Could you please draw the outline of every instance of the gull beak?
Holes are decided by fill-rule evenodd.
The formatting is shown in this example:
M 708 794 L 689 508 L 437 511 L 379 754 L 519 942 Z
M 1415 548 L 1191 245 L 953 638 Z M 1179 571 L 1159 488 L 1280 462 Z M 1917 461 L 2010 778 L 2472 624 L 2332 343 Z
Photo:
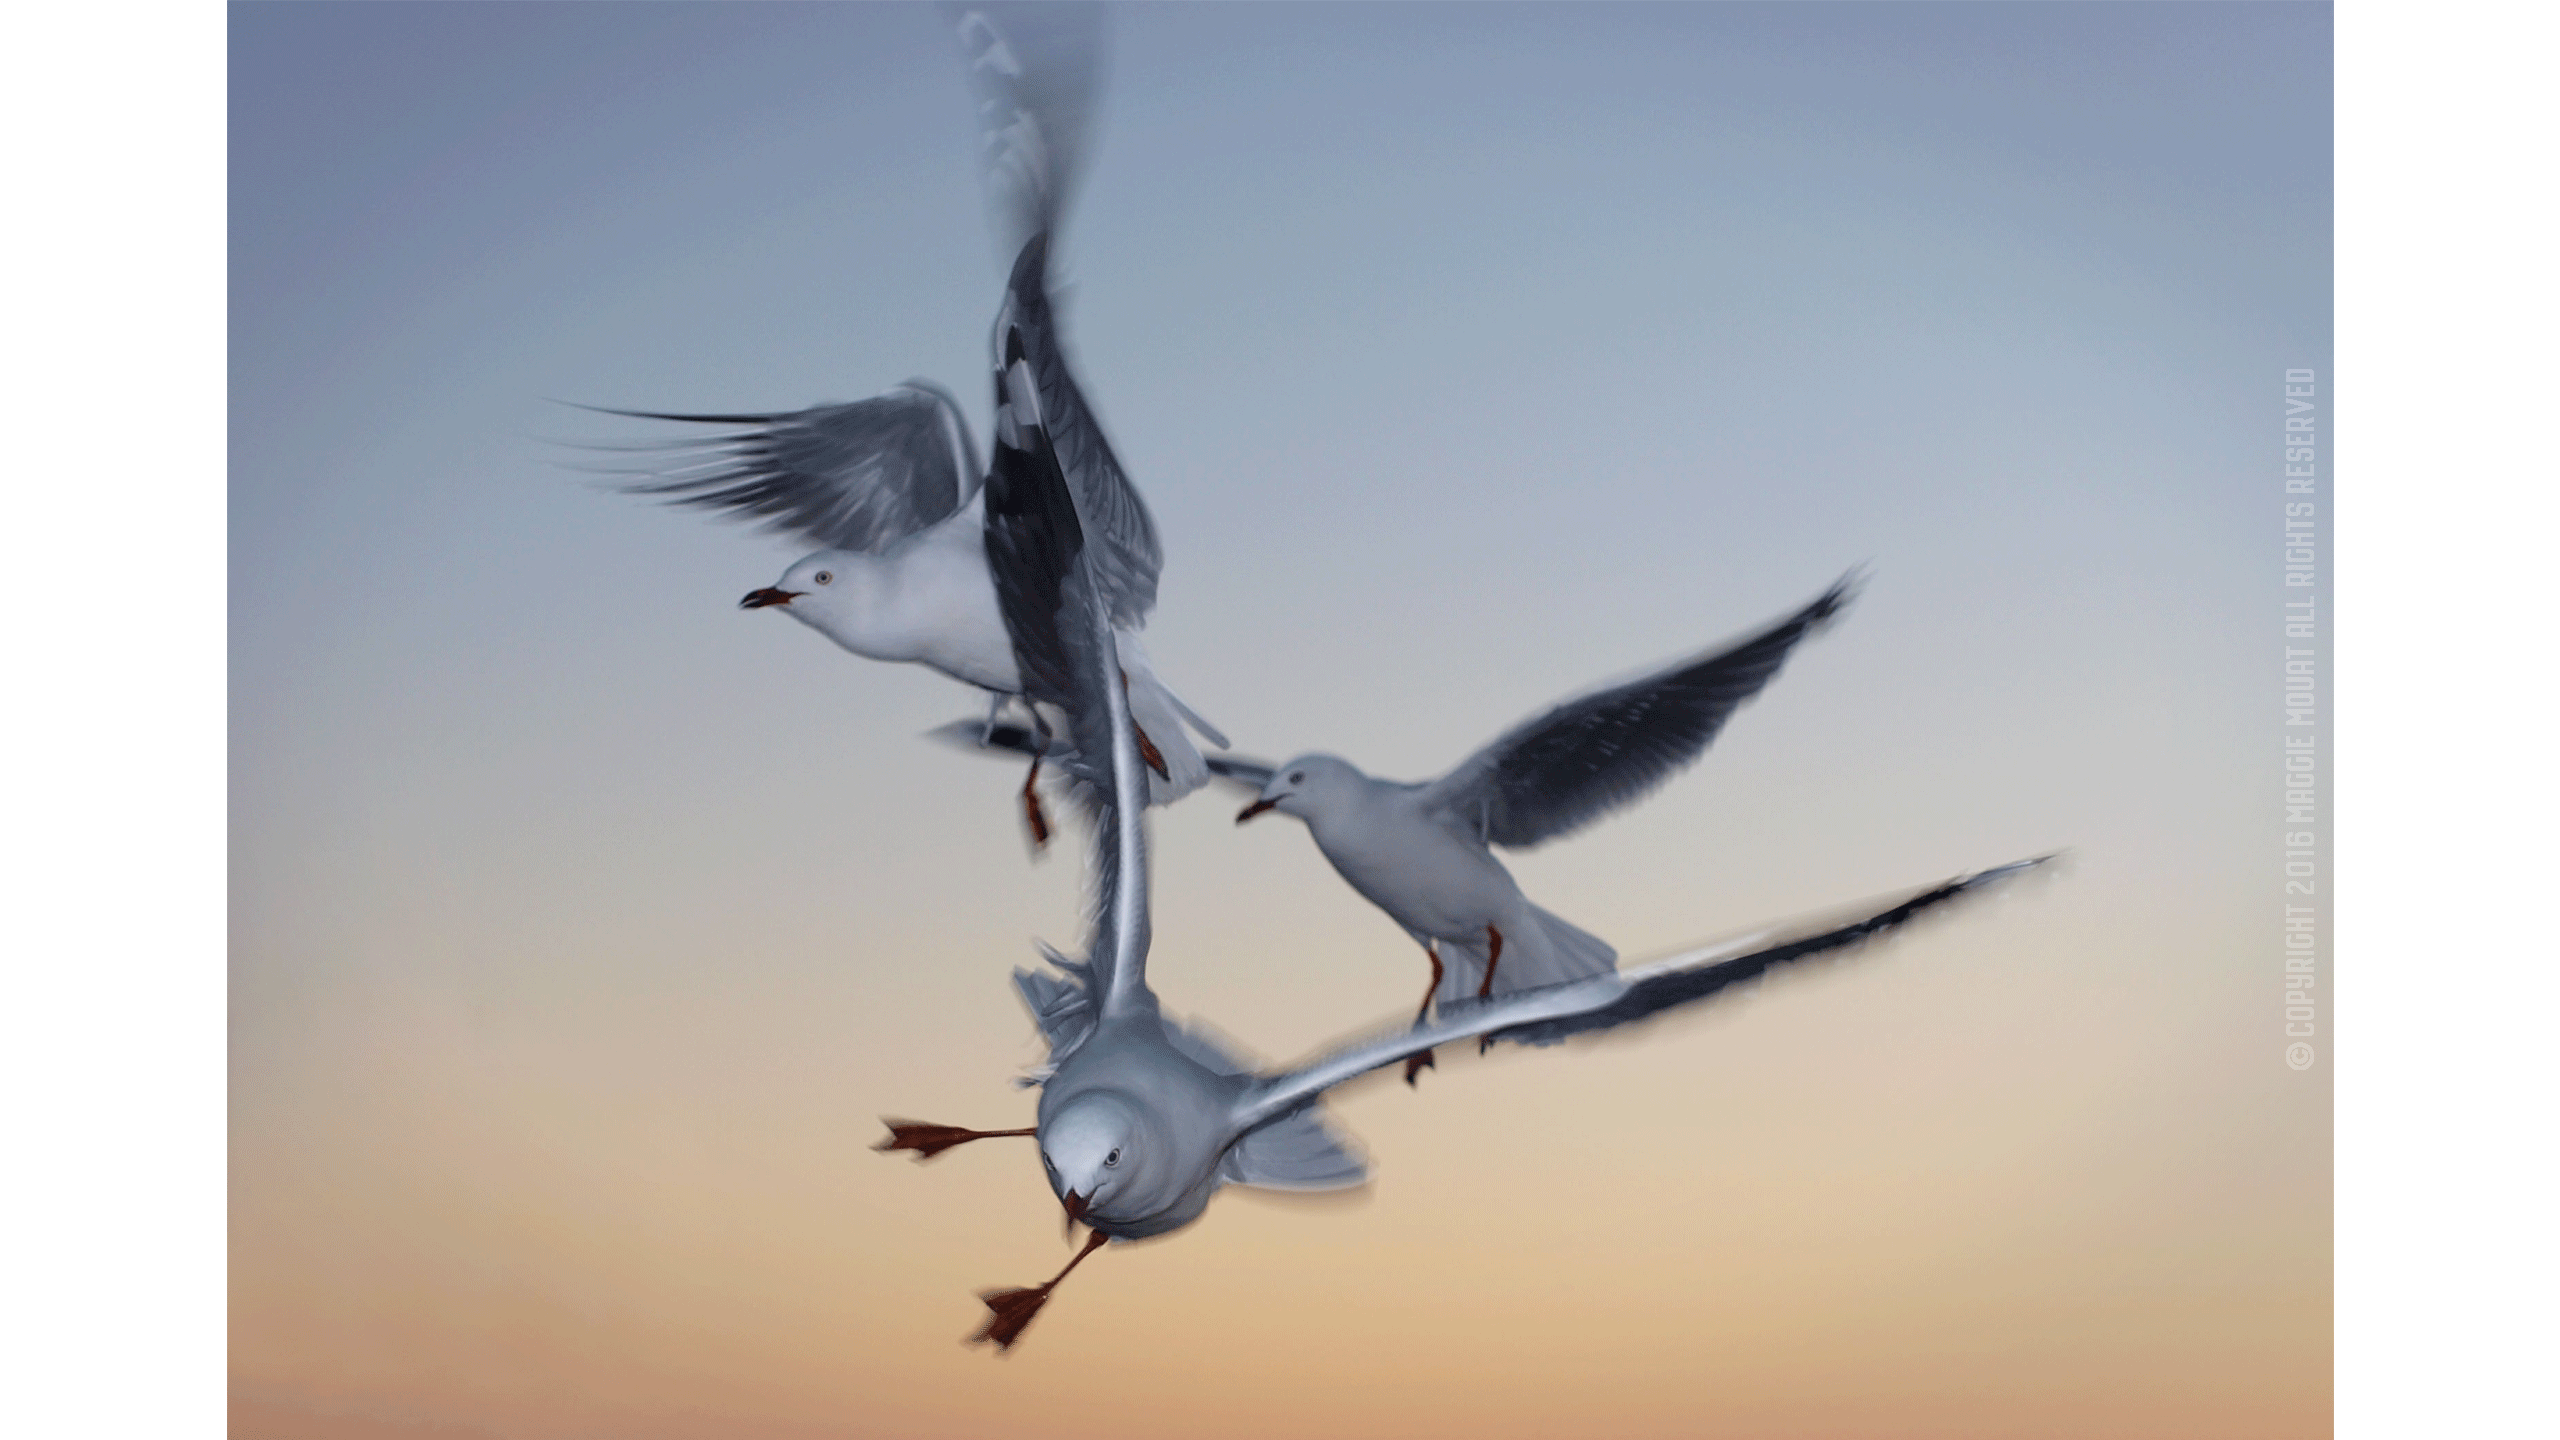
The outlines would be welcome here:
M 1235 823 L 1241 825 L 1259 815 L 1276 807 L 1277 802 L 1276 798 L 1261 798 L 1246 807 L 1238 813 Z
M 772 587 L 766 587 L 749 592 L 740 602 L 740 609 L 753 609 L 787 605 L 794 597 L 807 592 L 794 592 Z
M 1071 1189 L 1063 1198 L 1062 1202 L 1066 1216 L 1067 1232 L 1071 1238 L 1074 1225 L 1082 1220 L 1089 1204 L 1090 1197 L 1081 1195 Z

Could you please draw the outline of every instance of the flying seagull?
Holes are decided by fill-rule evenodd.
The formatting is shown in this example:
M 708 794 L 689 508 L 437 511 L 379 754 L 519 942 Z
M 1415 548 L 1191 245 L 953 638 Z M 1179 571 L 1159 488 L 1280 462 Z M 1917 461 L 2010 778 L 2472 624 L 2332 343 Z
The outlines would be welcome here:
M 604 413 L 721 428 L 716 433 L 632 446 L 660 461 L 621 489 L 756 522 L 819 547 L 739 602 L 744 609 L 778 609 L 866 659 L 923 664 L 990 693 L 984 732 L 993 732 L 1010 698 L 1029 700 L 1034 758 L 1021 798 L 1035 846 L 1048 837 L 1036 790 L 1039 748 L 1050 727 L 1037 705 L 1060 700 L 1027 671 L 1004 612 L 1001 546 L 990 530 L 984 489 L 992 469 L 1028 452 L 1055 455 L 1094 548 L 1087 563 L 1113 623 L 1116 663 L 1125 676 L 1156 803 L 1166 803 L 1205 784 L 1210 774 L 1185 725 L 1221 749 L 1227 740 L 1161 682 L 1139 636 L 1154 603 L 1163 554 L 1154 524 L 1087 404 L 1062 352 L 1049 281 L 1052 236 L 1074 182 L 1100 65 L 1096 6 L 960 9 L 957 22 L 980 96 L 991 207 L 1017 249 L 991 339 L 996 416 L 991 461 L 983 466 L 959 402 L 944 388 L 919 378 L 868 400 L 783 412 L 717 415 L 610 409 Z
M 1490 847 L 1527 848 L 1570 833 L 1642 797 L 1701 756 L 1733 713 L 1772 680 L 1795 644 L 1835 617 L 1855 592 L 1854 572 L 1798 612 L 1744 639 L 1676 662 L 1645 676 L 1563 703 L 1515 726 L 1436 780 L 1416 784 L 1376 779 L 1341 757 L 1310 752 L 1277 767 L 1237 757 L 1211 761 L 1213 771 L 1257 793 L 1236 818 L 1239 825 L 1271 810 L 1299 818 L 1337 873 L 1424 947 L 1432 971 L 1415 1022 L 1470 991 L 1477 999 L 1606 974 L 1617 958 L 1609 944 L 1529 901 Z M 1427 1050 L 1408 1061 L 1407 1082 L 1433 1060 Z
M 1161 1235 L 1191 1224 L 1227 1184 L 1298 1190 L 1339 1189 L 1364 1182 L 1366 1162 L 1322 1115 L 1321 1099 L 1332 1087 L 1449 1042 L 1470 1038 L 1543 1044 L 1635 1022 L 1755 978 L 1779 964 L 1855 945 L 1965 895 L 1979 893 L 2040 863 L 2036 859 L 1958 878 L 1808 926 L 1775 927 L 1640 968 L 1449 1005 L 1438 1020 L 1357 1042 L 1283 1073 L 1259 1073 L 1208 1034 L 1166 1017 L 1146 980 L 1150 922 L 1142 760 L 1127 698 L 1106 664 L 1112 637 L 1103 609 L 1071 566 L 1063 571 L 1055 635 L 1072 671 L 1075 754 L 1088 758 L 1077 795 L 1092 817 L 1096 913 L 1082 961 L 1045 951 L 1052 970 L 1015 972 L 1014 981 L 1048 1044 L 1034 1126 L 993 1132 L 895 1119 L 879 1149 L 914 1151 L 920 1160 L 982 1137 L 1031 1137 L 1068 1224 L 1090 1227 L 1085 1243 L 1057 1275 L 1037 1285 L 981 1293 L 990 1315 L 970 1340 L 1010 1349 L 1067 1274 L 1104 1243 Z

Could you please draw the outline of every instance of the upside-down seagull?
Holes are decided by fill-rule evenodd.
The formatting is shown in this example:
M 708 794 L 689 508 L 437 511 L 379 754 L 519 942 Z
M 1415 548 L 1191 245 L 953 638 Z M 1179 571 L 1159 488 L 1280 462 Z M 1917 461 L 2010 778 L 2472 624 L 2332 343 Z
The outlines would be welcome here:
M 990 529 L 984 488 L 990 473 L 1011 463 L 1059 465 L 1092 545 L 1087 563 L 1108 612 L 1156 803 L 1166 803 L 1205 784 L 1210 774 L 1185 725 L 1222 749 L 1227 740 L 1160 681 L 1138 635 L 1155 600 L 1163 552 L 1152 520 L 1086 403 L 1061 349 L 1049 281 L 1051 241 L 1074 181 L 1099 68 L 1098 13 L 1090 5 L 959 10 L 959 27 L 981 100 L 991 207 L 1018 247 L 991 339 L 996 416 L 992 460 L 983 468 L 965 416 L 950 392 L 918 379 L 867 400 L 787 412 L 717 415 L 610 409 L 619 416 L 726 427 L 724 433 L 637 446 L 667 458 L 625 491 L 753 519 L 821 547 L 739 602 L 744 609 L 778 608 L 852 652 L 870 659 L 921 663 L 991 694 L 984 730 L 991 734 L 1010 697 L 1033 701 L 1031 731 L 1044 738 L 1049 727 L 1036 706 L 1061 700 L 1027 673 L 1004 613 L 1001 545 Z M 1035 786 L 1038 743 L 1021 799 L 1035 846 L 1048 837 Z
M 1365 1181 L 1366 1162 L 1321 1114 L 1322 1096 L 1337 1084 L 1466 1037 L 1543 1044 L 1635 1022 L 1758 977 L 1774 966 L 1868 940 L 1963 895 L 1978 893 L 2039 864 L 2035 859 L 1948 881 L 1811 925 L 1778 926 L 1640 968 L 1448 1005 L 1435 1023 L 1395 1029 L 1279 1073 L 1260 1073 L 1210 1035 L 1165 1016 L 1146 979 L 1151 934 L 1142 759 L 1127 697 L 1108 663 L 1113 637 L 1104 608 L 1072 560 L 1052 566 L 1056 649 L 1075 693 L 1067 710 L 1082 771 L 1075 794 L 1092 816 L 1096 915 L 1081 962 L 1044 949 L 1053 971 L 1016 971 L 1015 983 L 1048 1044 L 1048 1063 L 1033 1077 L 1041 1092 L 1034 1126 L 993 1132 L 893 1119 L 881 1151 L 910 1150 L 923 1160 L 972 1139 L 1034 1137 L 1047 1180 L 1068 1221 L 1090 1227 L 1085 1243 L 1057 1275 L 1035 1286 L 982 1292 L 990 1315 L 970 1340 L 1010 1348 L 1063 1279 L 1105 1241 L 1142 1239 L 1179 1229 L 1197 1220 L 1225 1184 L 1292 1190 L 1339 1190 Z M 1023 504 L 1027 535 L 1047 535 L 1072 558 L 1072 506 Z

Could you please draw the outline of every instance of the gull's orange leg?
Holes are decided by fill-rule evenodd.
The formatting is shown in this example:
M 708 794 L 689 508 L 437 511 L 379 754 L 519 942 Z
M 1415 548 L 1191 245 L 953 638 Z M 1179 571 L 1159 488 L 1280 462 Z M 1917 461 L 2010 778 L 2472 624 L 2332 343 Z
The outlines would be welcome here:
M 1437 951 L 1436 941 L 1425 941 L 1425 949 L 1431 965 L 1431 978 L 1417 1013 L 1416 1026 L 1421 1025 L 1427 1018 L 1436 992 L 1444 977 L 1444 965 Z M 1416 1085 L 1418 1073 L 1425 1068 L 1437 1068 L 1433 1051 L 1427 1050 L 1406 1060 L 1404 1078 L 1409 1087 Z
M 1494 975 L 1503 947 L 1503 939 L 1497 927 L 1489 924 L 1486 928 L 1489 942 L 1489 954 L 1486 971 L 1478 993 L 1478 999 L 1488 998 L 1491 994 Z
M 1169 769 L 1160 751 L 1141 727 L 1137 726 L 1133 720 L 1132 725 L 1144 763 L 1159 777 L 1170 780 Z M 1124 668 L 1121 673 L 1125 697 L 1129 689 L 1128 678 Z
M 1478 999 L 1490 998 L 1494 975 L 1503 947 L 1503 938 L 1495 926 L 1489 924 L 1486 928 L 1489 941 L 1489 952 L 1486 972 L 1478 992 Z M 1479 1050 L 1480 1055 L 1489 1049 L 1491 1036 L 1480 1037 Z
M 1170 780 L 1169 768 L 1161 752 L 1144 731 L 1133 724 L 1133 729 L 1144 763 L 1159 777 Z
M 952 1147 L 980 1138 L 1021 1137 L 1036 1136 L 1036 1128 L 990 1131 L 973 1130 L 960 1127 L 884 1119 L 891 1132 L 889 1138 L 871 1148 L 884 1153 L 905 1150 L 915 1151 L 919 1160 L 929 1159 Z
M 1091 1232 L 1085 1245 L 1067 1265 L 1048 1282 L 1032 1287 L 981 1292 L 980 1297 L 992 1313 L 978 1332 L 968 1339 L 971 1344 L 992 1341 L 1000 1351 L 1008 1350 L 1039 1311 L 1056 1285 L 1088 1255 L 1105 1243 L 1108 1237 L 1098 1230 Z
M 1040 773 L 1041 757 L 1035 753 L 1020 796 L 1034 851 L 1045 849 L 1050 833 L 1036 789 L 1036 782 Z

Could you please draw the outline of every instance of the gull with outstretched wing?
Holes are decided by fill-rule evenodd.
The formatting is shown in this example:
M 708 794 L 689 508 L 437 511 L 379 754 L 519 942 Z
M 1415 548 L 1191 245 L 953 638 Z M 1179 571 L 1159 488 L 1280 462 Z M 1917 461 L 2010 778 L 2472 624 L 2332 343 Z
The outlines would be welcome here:
M 985 732 L 992 733 L 1010 697 L 1028 700 L 1035 757 L 1022 802 L 1036 844 L 1048 835 L 1034 786 L 1048 726 L 1038 707 L 1065 698 L 1028 664 L 1006 600 L 1008 549 L 990 515 L 987 486 L 1006 465 L 1058 466 L 1091 545 L 1085 561 L 1109 615 L 1158 804 L 1205 785 L 1210 772 L 1185 726 L 1221 749 L 1227 741 L 1160 681 L 1139 637 L 1155 599 L 1163 554 L 1153 522 L 1085 400 L 1060 345 L 1050 283 L 1051 242 L 1075 178 L 1100 65 L 1096 6 L 961 7 L 955 13 L 981 103 L 988 187 L 1000 234 L 1017 248 L 991 341 L 996 434 L 985 466 L 955 397 L 930 381 L 913 380 L 869 400 L 775 413 L 699 414 L 614 409 L 605 413 L 718 428 L 702 436 L 616 447 L 649 460 L 624 490 L 761 524 L 819 547 L 740 601 L 745 609 L 780 609 L 858 656 L 923 664 L 990 693 Z
M 1831 621 L 1855 592 L 1854 573 L 1787 618 L 1744 638 L 1560 705 L 1518 724 L 1437 780 L 1411 784 L 1374 778 L 1340 757 L 1312 752 L 1275 766 L 1232 756 L 1211 760 L 1213 773 L 1257 793 L 1236 823 L 1273 811 L 1299 818 L 1336 872 L 1423 947 L 1432 969 L 1415 1023 L 1441 1005 L 1609 974 L 1617 956 L 1608 943 L 1528 900 L 1491 847 L 1527 848 L 1572 832 L 1642 797 L 1701 756 L 1733 714 L 1772 680 L 1796 644 Z M 1408 1060 L 1407 1082 L 1433 1060 L 1427 1048 Z

